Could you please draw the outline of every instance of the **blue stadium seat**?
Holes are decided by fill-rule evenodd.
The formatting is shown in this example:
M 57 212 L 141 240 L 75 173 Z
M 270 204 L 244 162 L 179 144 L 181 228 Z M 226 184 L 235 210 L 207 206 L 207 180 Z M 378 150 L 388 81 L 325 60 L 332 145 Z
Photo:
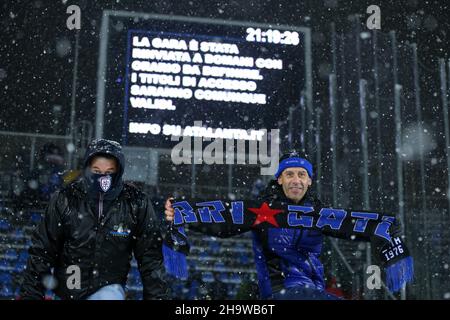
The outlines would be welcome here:
M 209 249 L 210 249 L 212 253 L 217 254 L 220 252 L 220 248 L 221 246 L 219 242 L 215 241 L 211 241 L 209 244 Z
M 7 231 L 11 229 L 11 225 L 10 224 L 7 220 L 1 219 L 0 222 L 0 230 L 5 231 Z
M 200 253 L 199 256 L 199 260 L 205 260 L 205 258 L 207 258 L 211 255 L 207 253 L 209 252 L 204 251 Z
M 239 255 L 239 260 L 242 265 L 247 265 L 250 261 L 250 260 L 247 253 L 244 252 Z
M 4 259 L 0 260 L 0 268 L 6 268 L 10 266 L 9 261 L 5 260 L 7 259 Z
M 18 261 L 22 262 L 26 262 L 28 258 L 28 254 L 27 250 L 21 250 L 19 254 L 19 258 Z
M 196 261 L 192 259 L 188 259 L 188 266 L 191 270 L 195 270 L 197 265 Z
M 4 272 L 2 273 L 0 273 L 0 283 L 5 286 L 9 285 L 11 283 L 12 279 L 12 277 L 10 273 Z
M 210 272 L 203 272 L 202 275 L 202 281 L 205 282 L 214 282 L 215 280 L 215 279 L 212 273 Z
M 26 238 L 25 237 L 23 230 L 20 228 L 16 228 L 12 236 L 14 238 L 17 240 L 22 239 Z
M 219 272 L 218 279 L 219 281 L 223 282 L 227 282 L 228 278 L 228 277 L 227 273 L 221 272 L 220 274 Z
M 12 249 L 7 249 L 7 252 L 6 250 L 5 256 L 12 260 L 18 259 L 17 258 L 18 256 L 16 250 Z
M 225 269 L 226 268 L 224 263 L 220 261 L 217 261 L 214 265 L 214 270 L 217 271 L 224 271 Z
M 26 264 L 22 262 L 17 262 L 14 269 L 14 272 L 18 273 L 22 273 L 25 270 Z

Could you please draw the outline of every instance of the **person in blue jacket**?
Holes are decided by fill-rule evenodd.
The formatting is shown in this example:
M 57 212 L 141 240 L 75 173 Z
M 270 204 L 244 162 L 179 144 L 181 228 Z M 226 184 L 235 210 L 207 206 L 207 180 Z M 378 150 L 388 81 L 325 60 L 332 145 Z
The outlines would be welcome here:
M 260 295 L 261 299 L 295 299 L 314 300 L 335 299 L 339 298 L 325 291 L 324 274 L 323 265 L 319 259 L 323 243 L 323 236 L 320 231 L 303 229 L 270 228 L 253 229 L 253 245 Z M 310 190 L 313 179 L 313 165 L 307 160 L 300 157 L 298 153 L 292 152 L 281 156 L 278 169 L 275 175 L 276 179 L 271 181 L 261 195 L 259 200 L 268 201 L 281 201 L 290 204 L 318 207 L 322 206 L 320 201 Z M 166 221 L 174 221 L 174 210 L 169 199 L 165 206 Z
M 308 300 L 339 299 L 333 295 L 325 292 L 324 271 L 322 263 L 319 259 L 323 244 L 323 236 L 320 231 L 309 229 L 266 228 L 253 230 L 253 244 L 260 294 L 261 298 L 286 299 L 304 299 Z M 310 189 L 313 179 L 313 166 L 309 161 L 292 152 L 284 155 L 280 158 L 279 167 L 275 175 L 276 179 L 271 181 L 260 197 L 260 200 L 271 202 L 276 201 L 317 208 L 323 205 Z

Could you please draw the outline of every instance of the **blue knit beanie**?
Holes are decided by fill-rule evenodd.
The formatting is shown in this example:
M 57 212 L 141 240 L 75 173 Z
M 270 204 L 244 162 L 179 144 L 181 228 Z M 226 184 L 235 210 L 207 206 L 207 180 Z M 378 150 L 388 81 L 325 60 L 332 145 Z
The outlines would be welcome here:
M 285 169 L 293 167 L 299 167 L 303 168 L 307 171 L 310 178 L 312 179 L 313 177 L 313 167 L 311 163 L 307 160 L 299 157 L 292 157 L 282 160 L 280 163 L 277 172 L 276 171 L 275 176 L 278 180 L 279 177 Z

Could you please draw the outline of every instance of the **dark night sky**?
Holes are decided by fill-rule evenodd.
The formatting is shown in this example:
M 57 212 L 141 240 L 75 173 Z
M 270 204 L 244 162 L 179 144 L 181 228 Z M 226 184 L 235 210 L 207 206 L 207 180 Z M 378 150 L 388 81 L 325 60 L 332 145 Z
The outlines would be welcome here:
M 1 3 L 0 79 L 1 103 L 0 130 L 64 134 L 69 121 L 70 99 L 72 85 L 74 32 L 66 29 L 66 7 L 73 3 L 81 7 L 82 21 L 80 48 L 80 64 L 77 95 L 77 119 L 92 119 L 95 114 L 95 101 L 98 39 L 102 9 L 115 9 L 141 11 L 150 13 L 169 14 L 282 24 L 311 27 L 313 34 L 314 90 L 320 93 L 326 92 L 326 79 L 319 71 L 330 67 L 330 22 L 335 21 L 338 31 L 348 28 L 348 16 L 359 13 L 363 22 L 370 15 L 365 13 L 368 5 L 375 4 L 381 6 L 382 32 L 395 30 L 400 41 L 418 42 L 420 60 L 425 66 L 435 69 L 438 57 L 449 58 L 449 6 L 442 1 L 405 0 L 401 1 L 346 1 L 338 0 L 278 1 L 251 1 L 243 0 L 221 1 L 95 1 L 36 1 L 7 1 Z M 50 122 L 59 116 L 53 112 L 55 104 L 62 106 L 59 125 L 55 126 Z

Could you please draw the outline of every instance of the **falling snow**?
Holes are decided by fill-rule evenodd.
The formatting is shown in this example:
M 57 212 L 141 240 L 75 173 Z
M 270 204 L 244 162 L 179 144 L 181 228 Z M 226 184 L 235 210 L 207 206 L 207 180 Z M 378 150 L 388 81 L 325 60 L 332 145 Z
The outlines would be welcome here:
M 450 204 L 450 138 L 448 105 L 450 88 L 450 32 L 447 19 L 449 6 L 443 1 L 432 4 L 413 0 L 382 2 L 380 31 L 368 29 L 366 7 L 359 2 L 324 1 L 323 6 L 303 1 L 228 1 L 205 3 L 194 1 L 80 1 L 81 30 L 69 29 L 66 23 L 70 1 L 62 0 L 51 3 L 35 0 L 23 4 L 12 1 L 1 4 L 2 39 L 0 43 L 0 87 L 2 100 L 0 120 L 1 149 L 0 158 L 0 298 L 13 299 L 18 296 L 34 228 L 45 221 L 45 211 L 53 193 L 82 176 L 84 169 L 84 153 L 89 142 L 100 136 L 121 142 L 127 159 L 124 178 L 135 184 L 149 196 L 157 213 L 163 215 L 165 198 L 256 199 L 264 193 L 274 175 L 261 175 L 261 168 L 270 166 L 261 154 L 257 163 L 249 163 L 249 140 L 243 163 L 237 163 L 237 145 L 232 147 L 234 163 L 205 163 L 205 154 L 213 139 L 205 139 L 199 154 L 195 153 L 196 137 L 187 149 L 192 152 L 189 163 L 174 163 L 172 150 L 179 141 L 163 134 L 164 126 L 194 126 L 193 120 L 202 120 L 202 127 L 212 129 L 266 130 L 280 129 L 276 153 L 268 140 L 266 148 L 275 158 L 294 148 L 314 163 L 314 173 L 311 189 L 325 205 L 393 214 L 402 221 L 405 233 L 403 237 L 415 262 L 415 282 L 407 290 L 407 299 L 449 299 L 450 231 L 447 224 Z M 146 106 L 137 108 L 130 104 L 133 67 L 128 61 L 134 54 L 127 44 L 129 30 L 147 30 L 191 40 L 192 34 L 222 46 L 237 40 L 238 55 L 282 60 L 282 69 L 276 69 L 274 63 L 262 68 L 227 66 L 223 57 L 209 65 L 229 70 L 231 80 L 248 81 L 231 90 L 217 90 L 207 100 L 149 96 Z M 254 250 L 252 233 L 226 238 L 188 232 L 191 249 L 188 262 L 192 276 L 186 281 L 173 281 L 172 299 L 260 299 L 255 260 L 267 259 Z M 385 299 L 384 291 L 370 292 L 364 287 L 369 247 L 352 235 L 352 241 L 324 239 L 319 260 L 323 263 L 325 284 L 348 299 Z M 137 261 L 132 260 L 127 284 L 131 299 L 142 299 L 142 284 Z M 235 102 L 220 97 L 229 91 L 265 95 L 265 104 Z M 142 13 L 128 19 L 110 15 L 108 38 L 103 31 L 102 10 L 117 10 Z M 178 24 L 173 16 L 208 19 L 214 26 L 195 29 L 189 19 Z M 47 276 L 42 281 L 48 299 L 55 299 L 56 276 Z M 146 132 L 132 133 L 128 130 L 131 121 L 157 124 Z M 279 249 L 270 246 L 269 254 L 288 255 L 299 248 L 287 245 Z M 293 34 L 303 28 L 310 28 L 311 43 L 307 44 L 301 31 L 298 40 Z M 169 17 L 154 24 L 146 13 Z M 301 252 L 312 252 L 297 233 Z M 245 21 L 245 27 L 235 28 L 223 22 Z M 174 111 L 151 107 L 158 103 L 174 106 Z M 84 222 L 87 218 L 79 213 L 61 212 L 79 219 Z M 310 45 L 312 54 L 305 61 L 305 47 Z M 281 246 L 286 238 L 280 237 L 271 244 Z M 281 26 L 292 26 L 278 37 Z M 258 75 L 258 81 L 249 76 L 251 69 Z M 57 222 L 58 229 L 70 229 L 63 223 Z M 246 90 L 244 85 L 256 86 L 254 90 Z M 220 149 L 210 155 L 221 156 Z M 182 70 L 172 76 L 186 74 Z

